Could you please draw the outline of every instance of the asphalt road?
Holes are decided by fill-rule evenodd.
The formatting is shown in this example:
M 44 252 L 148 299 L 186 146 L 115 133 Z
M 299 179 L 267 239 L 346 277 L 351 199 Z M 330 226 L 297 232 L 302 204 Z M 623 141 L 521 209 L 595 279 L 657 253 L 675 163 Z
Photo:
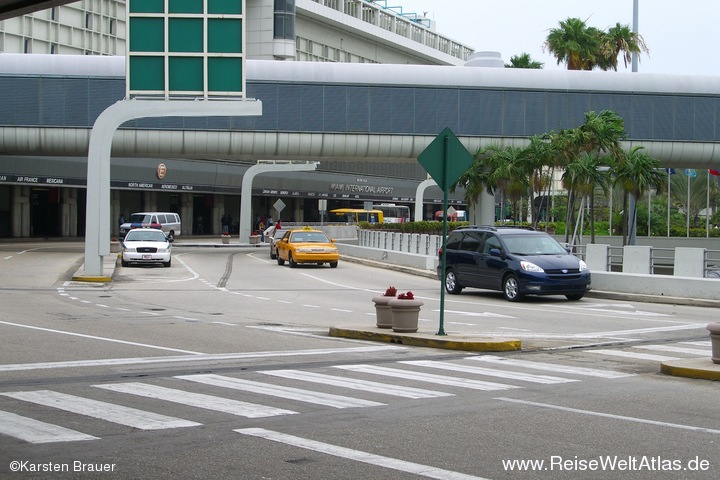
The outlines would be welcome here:
M 498 354 L 476 354 L 333 338 L 326 335 L 330 326 L 375 323 L 372 297 L 391 285 L 424 299 L 420 326 L 436 328 L 439 315 L 439 281 L 343 261 L 338 268 L 277 266 L 265 248 L 174 248 L 173 267 L 119 267 L 110 284 L 87 284 L 69 280 L 82 262 L 83 245 L 72 243 L 0 243 L 0 478 L 241 478 L 246 479 L 559 478 L 717 478 L 720 419 L 717 415 L 718 383 L 660 375 L 660 359 L 710 355 L 706 325 L 717 317 L 713 309 L 585 298 L 571 303 L 563 297 L 534 299 L 511 305 L 495 292 L 470 291 L 446 297 L 445 327 L 447 331 L 521 337 L 524 351 Z

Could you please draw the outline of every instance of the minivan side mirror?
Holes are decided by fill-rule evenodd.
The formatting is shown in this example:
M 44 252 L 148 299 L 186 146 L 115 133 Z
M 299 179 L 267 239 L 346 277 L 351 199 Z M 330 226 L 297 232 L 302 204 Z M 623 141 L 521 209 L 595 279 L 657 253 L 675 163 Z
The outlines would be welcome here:
M 489 255 L 498 256 L 502 256 L 502 253 L 500 249 L 496 248 L 491 248 L 488 252 Z

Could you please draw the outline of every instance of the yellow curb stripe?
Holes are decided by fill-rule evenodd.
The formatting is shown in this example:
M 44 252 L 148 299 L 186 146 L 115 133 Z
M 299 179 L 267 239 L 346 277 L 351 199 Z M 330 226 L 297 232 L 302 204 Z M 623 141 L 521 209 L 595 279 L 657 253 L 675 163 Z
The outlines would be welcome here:
M 720 371 L 701 369 L 689 367 L 674 366 L 666 363 L 661 363 L 661 373 L 674 376 L 709 380 L 720 381 Z
M 414 336 L 403 334 L 388 333 L 380 331 L 376 332 L 359 330 L 352 330 L 335 327 L 331 327 L 329 331 L 329 336 L 383 342 L 414 346 L 467 351 L 499 352 L 506 351 L 514 351 L 521 350 L 521 341 L 516 339 L 496 340 L 478 340 L 460 341 L 442 337 L 432 338 Z

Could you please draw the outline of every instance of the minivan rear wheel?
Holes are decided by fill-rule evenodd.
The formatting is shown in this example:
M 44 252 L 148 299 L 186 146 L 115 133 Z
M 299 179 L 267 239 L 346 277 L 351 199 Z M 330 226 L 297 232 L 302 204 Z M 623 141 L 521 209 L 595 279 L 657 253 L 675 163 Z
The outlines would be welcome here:
M 461 293 L 463 287 L 459 283 L 455 274 L 453 270 L 447 270 L 445 277 L 445 287 L 447 292 L 453 294 L 457 294 Z
M 568 294 L 566 295 L 565 295 L 568 300 L 575 301 L 579 300 L 583 298 L 584 294 Z
M 521 300 L 523 296 L 519 290 L 519 282 L 517 276 L 513 274 L 511 274 L 504 278 L 503 285 L 503 294 L 506 300 L 513 302 Z

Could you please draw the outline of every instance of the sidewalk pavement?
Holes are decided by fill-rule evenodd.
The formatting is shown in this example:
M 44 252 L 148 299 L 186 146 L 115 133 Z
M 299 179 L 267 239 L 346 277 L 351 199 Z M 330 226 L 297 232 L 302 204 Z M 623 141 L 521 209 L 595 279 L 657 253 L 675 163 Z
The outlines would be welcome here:
M 501 352 L 522 350 L 521 340 L 507 337 L 491 337 L 478 333 L 449 333 L 440 336 L 434 331 L 419 330 L 413 333 L 404 333 L 394 332 L 390 329 L 367 325 L 350 325 L 352 326 L 330 327 L 329 336 L 423 347 L 473 352 Z M 720 381 L 720 364 L 716 364 L 709 358 L 675 360 L 661 363 L 661 373 L 673 376 Z M 174 248 L 206 247 L 211 248 L 239 248 L 252 249 L 270 247 L 267 243 L 253 244 L 237 242 L 235 237 L 228 243 L 223 243 L 215 237 L 189 238 L 178 237 L 173 244 Z M 84 274 L 84 263 L 72 278 L 74 281 L 97 282 L 110 282 L 119 261 L 119 253 L 103 257 L 103 276 L 89 276 Z M 437 278 L 435 273 L 344 256 L 341 260 L 393 269 L 430 278 Z M 607 298 L 643 302 L 651 302 L 659 300 L 640 296 L 615 292 L 602 292 L 592 291 L 590 296 L 598 298 Z M 698 306 L 697 300 L 678 298 L 672 303 Z

